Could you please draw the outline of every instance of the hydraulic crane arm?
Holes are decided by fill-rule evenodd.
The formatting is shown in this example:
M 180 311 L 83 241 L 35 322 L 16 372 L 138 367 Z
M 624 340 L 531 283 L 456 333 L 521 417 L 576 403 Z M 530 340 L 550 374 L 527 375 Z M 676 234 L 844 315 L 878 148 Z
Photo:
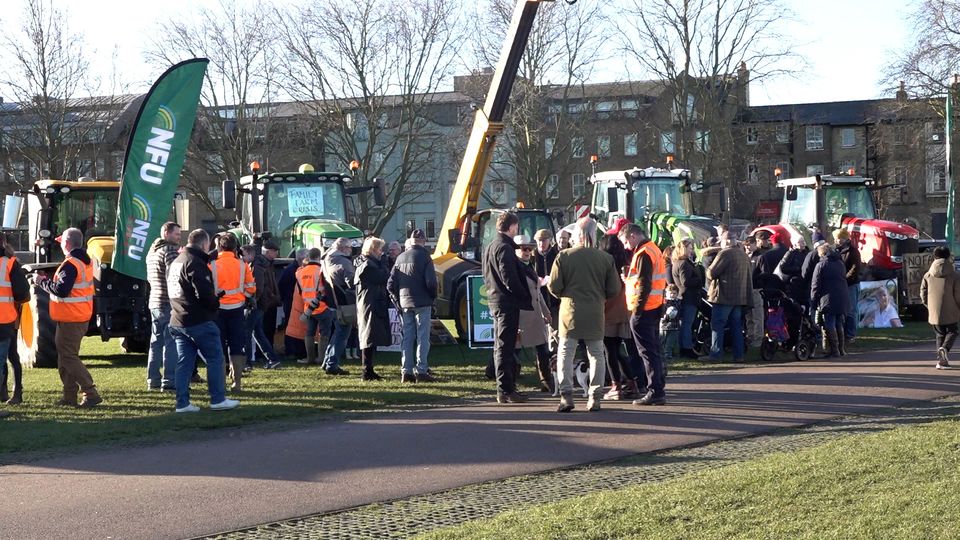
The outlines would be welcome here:
M 539 5 L 554 0 L 519 0 L 516 5 L 502 51 L 483 108 L 476 112 L 470 137 L 433 256 L 443 255 L 450 252 L 449 231 L 464 226 L 463 221 L 476 212 L 483 181 L 492 159 L 496 138 L 504 128 L 503 120 L 522 55 L 526 47 Z

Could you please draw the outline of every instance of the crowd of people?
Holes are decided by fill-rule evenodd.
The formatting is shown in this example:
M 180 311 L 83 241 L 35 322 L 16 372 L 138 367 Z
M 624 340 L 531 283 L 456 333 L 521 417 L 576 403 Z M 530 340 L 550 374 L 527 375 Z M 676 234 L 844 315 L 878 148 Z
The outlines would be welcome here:
M 538 230 L 533 238 L 519 233 L 519 219 L 513 212 L 502 212 L 495 223 L 498 232 L 482 253 L 482 272 L 494 328 L 494 348 L 486 374 L 495 381 L 498 403 L 523 403 L 529 398 L 517 389 L 520 349 L 533 349 L 541 390 L 560 396 L 559 412 L 573 411 L 574 371 L 580 365 L 588 411 L 598 411 L 602 400 L 631 400 L 638 406 L 665 405 L 667 362 L 677 357 L 699 359 L 698 348 L 716 362 L 729 352 L 734 362 L 743 361 L 747 346 L 758 346 L 765 335 L 766 298 L 776 292 L 795 308 L 788 316 L 814 318 L 825 358 L 843 357 L 858 327 L 857 304 L 862 263 L 846 229 L 834 231 L 830 243 L 815 230 L 811 250 L 803 238 L 790 239 L 764 229 L 742 239 L 723 228 L 700 247 L 687 237 L 661 251 L 642 226 L 620 219 L 602 235 L 591 217 L 578 220 L 575 233 Z M 432 308 L 438 292 L 436 275 L 423 230 L 413 230 L 403 249 L 398 243 L 367 236 L 356 258 L 352 239 L 337 238 L 328 249 L 301 249 L 277 277 L 272 262 L 280 254 L 275 243 L 239 246 L 235 236 L 224 232 L 213 240 L 202 228 L 190 232 L 182 248 L 180 225 L 168 221 L 146 256 L 152 331 L 147 364 L 147 390 L 175 392 L 176 413 L 198 412 L 190 397 L 190 384 L 206 382 L 212 411 L 236 408 L 240 401 L 226 397 L 243 391 L 243 379 L 261 359 L 263 369 L 278 369 L 283 362 L 273 346 L 276 331 L 283 331 L 286 357 L 304 364 L 319 364 L 326 375 L 349 375 L 342 365 L 351 349 L 362 364 L 362 381 L 383 379 L 375 370 L 376 350 L 393 343 L 389 310 L 394 306 L 402 323 L 400 383 L 436 382 L 428 363 Z M 34 286 L 48 293 L 63 391 L 59 406 L 93 408 L 104 401 L 78 352 L 93 312 L 93 270 L 79 230 L 70 228 L 57 239 L 66 257 L 53 276 L 37 275 Z M 938 247 L 920 290 L 937 338 L 937 369 L 947 369 L 960 318 L 960 280 L 948 248 Z M 6 363 L 0 365 L 0 401 L 16 405 L 23 400 L 22 372 L 13 342 L 17 331 L 18 305 L 30 299 L 30 285 L 22 268 L 0 234 L 0 354 L 12 364 L 13 394 L 8 394 Z M 708 308 L 710 343 L 697 343 L 693 326 Z M 206 362 L 207 380 L 197 372 L 197 356 Z

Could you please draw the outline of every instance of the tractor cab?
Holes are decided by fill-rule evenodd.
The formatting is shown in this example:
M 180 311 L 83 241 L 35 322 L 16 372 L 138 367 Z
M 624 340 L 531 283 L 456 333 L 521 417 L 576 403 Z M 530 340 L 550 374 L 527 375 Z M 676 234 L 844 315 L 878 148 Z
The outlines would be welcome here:
M 246 242 L 258 237 L 271 239 L 279 245 L 281 256 L 288 256 L 301 247 L 330 247 L 335 239 L 342 237 L 354 239 L 355 248 L 359 249 L 363 235 L 362 231 L 349 223 L 356 221 L 356 210 L 351 199 L 347 195 L 372 189 L 368 187 L 346 187 L 352 180 L 351 175 L 335 172 L 315 172 L 311 165 L 304 165 L 296 172 L 282 172 L 247 175 L 241 178 L 237 187 L 232 181 L 224 181 L 224 205 L 228 208 L 236 207 L 236 192 L 240 194 L 238 229 L 233 231 Z M 378 183 L 373 188 L 378 204 L 382 204 L 382 188 L 377 190 Z
M 701 192 L 706 186 L 700 182 L 694 182 L 687 169 L 664 169 L 650 167 L 643 169 L 596 172 L 591 179 L 593 187 L 592 213 L 604 227 L 610 227 L 618 218 L 625 217 L 635 223 L 643 225 L 649 230 L 652 240 L 663 247 L 685 237 L 692 238 L 698 247 L 703 240 L 716 235 L 716 226 L 719 222 L 711 218 L 693 215 L 692 193 Z
M 846 228 L 861 252 L 861 259 L 871 270 L 871 274 L 882 280 L 901 267 L 904 254 L 918 252 L 919 231 L 905 224 L 878 219 L 873 192 L 888 186 L 881 186 L 875 180 L 853 174 L 838 174 L 779 180 L 776 186 L 785 190 L 781 214 L 780 225 L 767 227 L 772 230 L 781 229 L 791 238 L 806 236 L 809 243 L 813 228 L 818 228 L 826 237 L 833 229 Z
M 467 220 L 461 230 L 451 230 L 451 245 L 459 256 L 468 261 L 480 261 L 480 257 L 487 245 L 495 238 L 498 233 L 496 226 L 498 216 L 508 210 L 502 209 L 486 209 L 477 212 Z M 544 209 L 526 209 L 521 203 L 509 210 L 517 215 L 519 220 L 519 230 L 518 234 L 527 236 L 532 239 L 538 230 L 543 229 L 556 233 L 557 216 Z M 461 232 L 464 227 L 468 231 L 465 236 Z

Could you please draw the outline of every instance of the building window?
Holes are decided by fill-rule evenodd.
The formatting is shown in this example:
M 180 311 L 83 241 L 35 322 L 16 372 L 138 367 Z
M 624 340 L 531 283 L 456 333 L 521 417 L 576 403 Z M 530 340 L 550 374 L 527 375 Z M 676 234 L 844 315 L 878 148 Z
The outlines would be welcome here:
M 905 144 L 905 128 L 902 126 L 895 126 L 893 130 L 893 141 L 895 145 L 901 145 Z
M 894 180 L 895 184 L 902 185 L 906 185 L 907 181 L 906 168 L 898 166 L 894 168 Z
M 623 99 L 620 103 L 620 107 L 623 112 L 624 117 L 629 118 L 636 118 L 638 109 L 638 101 L 634 99 Z
M 506 183 L 503 181 L 495 181 L 491 183 L 491 196 L 492 200 L 496 203 L 501 204 L 505 201 L 506 195 Z
M 586 180 L 586 175 L 577 173 L 572 175 L 572 194 L 574 199 L 578 199 L 582 197 L 585 192 Z
M 755 127 L 748 127 L 746 137 L 746 144 L 750 145 L 754 145 L 758 144 L 759 138 L 758 129 Z
M 26 181 L 25 174 L 26 176 L 26 167 L 23 161 L 12 161 L 13 171 L 13 179 L 15 182 L 22 183 Z
M 124 164 L 124 152 L 115 152 L 111 153 L 113 172 L 114 177 L 119 180 L 121 179 L 121 175 Z
M 661 133 L 660 138 L 660 153 L 664 154 L 675 153 L 675 135 L 673 131 Z
M 612 112 L 616 111 L 617 107 L 617 102 L 611 101 L 601 101 L 596 104 L 595 110 L 596 110 L 598 119 L 609 119 Z
M 942 193 L 946 191 L 946 171 L 943 165 L 931 166 L 928 169 L 927 193 Z
M 584 157 L 584 141 L 582 137 L 573 137 L 571 140 L 571 154 L 573 158 L 580 158 Z
M 597 153 L 599 157 L 604 158 L 611 156 L 611 151 L 610 136 L 599 136 L 597 139 Z
M 207 187 L 207 197 L 212 205 L 217 208 L 222 207 L 222 192 L 221 187 L 217 186 Z
M 685 119 L 688 124 L 694 120 L 695 112 L 695 97 L 691 94 L 687 94 L 686 98 L 685 115 L 686 113 Z M 678 95 L 673 104 L 674 105 L 673 114 L 673 122 L 680 122 L 680 114 L 679 112 L 681 99 Z
M 551 174 L 547 179 L 545 187 L 546 197 L 549 199 L 560 199 L 559 186 L 559 176 L 555 174 Z
M 843 128 L 841 131 L 841 146 L 845 148 L 851 148 L 856 145 L 856 141 L 855 130 L 852 128 Z
M 580 114 L 584 111 L 586 107 L 585 103 L 581 102 L 573 103 L 568 104 L 568 113 L 575 116 Z
M 772 174 L 775 173 L 775 169 L 780 169 L 781 173 L 781 178 L 790 178 L 790 161 L 781 161 L 776 163 L 774 171 L 771 171 Z
M 555 139 L 549 137 L 544 139 L 545 158 L 549 159 L 553 157 Z
M 930 142 L 941 143 L 944 141 L 944 124 L 941 122 L 927 122 L 926 127 L 928 139 Z
M 406 230 L 405 237 L 409 237 L 413 231 L 417 228 L 415 219 L 410 219 L 406 220 Z
M 747 184 L 757 184 L 759 180 L 759 167 L 756 161 L 751 161 L 747 166 Z
M 824 165 L 806 165 L 806 176 L 823 175 L 824 171 Z
M 696 130 L 696 145 L 698 150 L 705 153 L 710 151 L 710 135 L 709 131 L 701 130 Z
M 781 124 L 776 127 L 776 143 L 787 144 L 790 142 L 790 124 Z
M 808 126 L 805 128 L 806 138 L 806 151 L 812 151 L 821 150 L 824 148 L 823 143 L 823 126 Z
M 624 135 L 624 156 L 636 156 L 638 152 L 638 137 L 636 133 Z
M 854 160 L 845 160 L 843 161 L 839 161 L 837 165 L 837 173 L 842 174 L 848 174 L 850 171 L 852 169 L 856 175 L 857 169 L 857 162 Z
M 428 239 L 436 239 L 436 234 L 435 219 L 425 219 L 425 234 Z

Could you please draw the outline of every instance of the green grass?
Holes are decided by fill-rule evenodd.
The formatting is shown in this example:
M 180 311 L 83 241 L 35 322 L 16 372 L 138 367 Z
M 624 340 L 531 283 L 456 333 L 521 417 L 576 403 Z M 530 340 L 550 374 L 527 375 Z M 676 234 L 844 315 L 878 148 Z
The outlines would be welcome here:
M 0 421 L 0 456 L 16 452 L 57 449 L 87 444 L 109 444 L 125 442 L 141 442 L 187 438 L 221 428 L 257 425 L 285 425 L 313 420 L 336 412 L 381 409 L 393 406 L 407 406 L 493 393 L 493 384 L 482 375 L 489 351 L 437 345 L 431 348 L 430 363 L 440 382 L 428 384 L 399 385 L 399 353 L 380 353 L 377 359 L 377 369 L 386 379 L 377 383 L 359 381 L 360 367 L 356 361 L 344 365 L 351 375 L 336 377 L 323 374 L 318 366 L 285 365 L 281 370 L 256 370 L 244 380 L 244 390 L 239 396 L 241 408 L 220 414 L 205 410 L 197 414 L 175 415 L 173 394 L 146 391 L 145 356 L 123 354 L 117 341 L 104 343 L 95 338 L 86 338 L 81 353 L 105 402 L 94 410 L 58 407 L 53 404 L 61 395 L 61 385 L 56 369 L 28 369 L 24 371 L 25 404 L 5 407 L 15 415 Z M 192 385 L 192 401 L 202 406 L 209 403 L 205 385 Z M 532 385 L 538 381 L 528 371 L 522 382 Z
M 960 525 L 960 425 L 954 420 L 920 426 L 908 427 L 877 434 L 853 436 L 810 449 L 774 455 L 690 475 L 675 480 L 601 492 L 556 503 L 513 511 L 499 516 L 425 534 L 421 538 L 433 540 L 470 538 L 581 539 L 605 539 L 856 538 L 956 538 Z

